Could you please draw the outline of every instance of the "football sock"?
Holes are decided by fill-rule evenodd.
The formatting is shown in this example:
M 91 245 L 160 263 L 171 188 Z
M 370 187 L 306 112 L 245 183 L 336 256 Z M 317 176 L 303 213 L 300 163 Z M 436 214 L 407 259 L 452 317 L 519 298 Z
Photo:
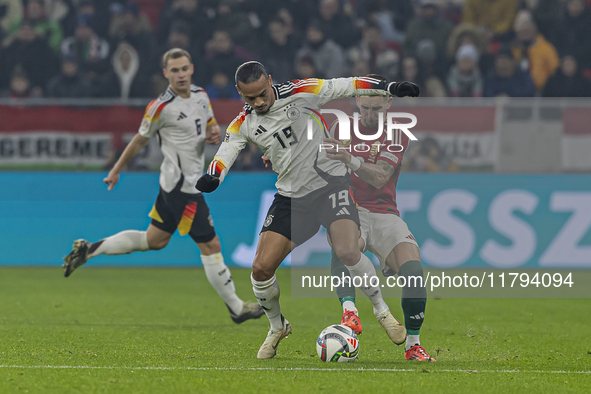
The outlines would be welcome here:
M 426 304 L 426 287 L 421 286 L 422 279 L 417 280 L 409 277 L 423 278 L 423 269 L 420 261 L 412 260 L 402 264 L 398 273 L 399 277 L 404 277 L 406 283 L 402 290 L 401 303 L 404 316 L 405 325 L 408 335 L 418 337 L 420 330 L 424 320 L 424 315 Z M 411 342 L 411 346 L 415 344 Z M 409 343 L 407 339 L 407 344 Z
M 359 279 L 355 279 L 355 277 L 359 277 L 363 281 L 360 288 L 373 304 L 373 310 L 376 315 L 382 312 L 389 310 L 389 308 L 383 299 L 375 268 L 369 258 L 363 254 L 361 254 L 361 259 L 356 265 L 347 267 L 349 269 L 350 273 L 354 280 L 353 283 L 359 283 Z M 372 286 L 373 283 L 376 286 Z
M 351 307 L 347 308 L 349 310 L 356 309 L 354 304 L 355 300 L 355 287 L 352 285 L 351 278 L 349 271 L 336 254 L 332 248 L 331 250 L 331 276 L 340 278 L 339 279 L 340 286 L 336 287 L 336 293 L 344 309 L 343 310 L 345 313 L 345 301 L 349 304 L 353 304 L 352 309 Z M 343 278 L 349 278 L 347 279 L 343 280 Z
M 126 230 L 106 238 L 91 245 L 87 253 L 87 258 L 89 259 L 101 255 L 116 255 L 129 254 L 138 251 L 147 251 L 149 248 L 146 231 Z
M 279 300 L 280 292 L 279 284 L 276 279 L 275 275 L 270 279 L 266 281 L 257 281 L 251 276 L 251 281 L 253 286 L 253 290 L 259 304 L 264 310 L 270 322 L 271 327 L 271 331 L 276 332 L 283 329 L 283 322 Z
M 358 311 L 354 302 L 354 298 L 353 300 L 346 298 L 345 299 L 341 299 L 343 309 L 343 313 L 347 312 L 348 311 L 354 311 L 357 315 L 358 313 Z
M 236 295 L 234 282 L 233 282 L 230 271 L 224 262 L 222 254 L 220 252 L 210 255 L 201 255 L 201 258 L 206 276 L 209 282 L 229 308 L 235 315 L 239 315 L 241 313 L 244 302 Z
M 417 335 L 407 335 L 405 345 L 405 351 L 409 350 L 412 347 L 416 345 L 420 345 L 420 341 L 418 333 Z

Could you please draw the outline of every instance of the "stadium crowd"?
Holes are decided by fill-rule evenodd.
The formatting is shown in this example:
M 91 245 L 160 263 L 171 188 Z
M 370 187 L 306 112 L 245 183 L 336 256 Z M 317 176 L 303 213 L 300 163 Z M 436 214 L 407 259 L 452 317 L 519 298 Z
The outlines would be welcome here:
M 196 69 L 193 82 L 205 87 L 211 98 L 239 99 L 234 87 L 233 75 L 237 66 L 245 61 L 256 59 L 266 65 L 277 83 L 296 78 L 360 75 L 379 73 L 391 80 L 408 80 L 420 83 L 423 97 L 479 97 L 510 96 L 591 97 L 591 0 L 129 0 L 0 0 L 0 94 L 5 97 L 88 97 L 135 98 L 154 97 L 166 87 L 166 81 L 160 73 L 160 56 L 171 47 L 185 48 L 191 53 Z

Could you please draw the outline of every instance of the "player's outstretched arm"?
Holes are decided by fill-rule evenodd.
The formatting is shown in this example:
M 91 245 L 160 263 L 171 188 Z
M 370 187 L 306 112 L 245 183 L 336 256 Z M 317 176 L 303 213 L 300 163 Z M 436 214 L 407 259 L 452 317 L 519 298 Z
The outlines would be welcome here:
M 308 79 L 304 85 L 294 88 L 294 93 L 304 93 L 316 98 L 316 104 L 321 106 L 334 99 L 364 95 L 371 96 L 384 96 L 391 95 L 399 97 L 418 97 L 420 93 L 420 89 L 418 85 L 412 82 L 391 82 L 371 77 L 351 77 L 349 78 L 337 78 L 324 80 L 320 79 Z
M 108 189 L 110 192 L 119 181 L 120 173 L 122 169 L 126 166 L 128 162 L 140 152 L 149 142 L 149 138 L 144 137 L 137 133 L 127 146 L 107 176 L 103 181 L 108 187 Z
M 360 178 L 372 186 L 378 189 L 382 188 L 391 178 L 395 171 L 395 167 L 385 161 L 379 160 L 374 164 L 370 163 L 366 163 L 357 157 L 351 155 L 342 144 L 341 141 L 331 138 L 325 138 L 324 141 L 326 144 L 330 144 L 334 147 L 326 150 L 328 158 L 338 160 L 345 164 Z

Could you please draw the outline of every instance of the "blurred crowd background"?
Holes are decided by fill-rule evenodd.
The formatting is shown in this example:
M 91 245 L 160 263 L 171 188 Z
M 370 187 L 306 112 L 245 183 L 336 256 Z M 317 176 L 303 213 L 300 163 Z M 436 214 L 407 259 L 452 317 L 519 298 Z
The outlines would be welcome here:
M 191 53 L 196 69 L 194 83 L 204 87 L 212 99 L 239 99 L 232 80 L 235 69 L 242 62 L 256 59 L 265 64 L 276 82 L 309 77 L 333 77 L 379 73 L 391 80 L 407 80 L 419 83 L 425 97 L 535 97 L 591 97 L 591 0 L 140 0 L 120 1 L 98 0 L 0 0 L 0 96 L 17 98 L 36 97 L 78 98 L 85 97 L 118 98 L 153 98 L 167 86 L 160 69 L 161 55 L 171 47 L 185 48 Z

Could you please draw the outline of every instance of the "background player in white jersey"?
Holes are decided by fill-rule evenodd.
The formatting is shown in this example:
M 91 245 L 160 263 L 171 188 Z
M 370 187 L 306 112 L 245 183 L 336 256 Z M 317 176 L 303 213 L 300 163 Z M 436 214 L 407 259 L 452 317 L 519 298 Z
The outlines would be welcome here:
M 251 278 L 255 295 L 270 321 L 271 328 L 258 353 L 257 358 L 273 358 L 280 341 L 292 332 L 291 325 L 282 315 L 279 300 L 280 291 L 274 272 L 291 250 L 313 236 L 322 224 L 331 235 L 335 252 L 354 277 L 376 277 L 375 269 L 369 259 L 360 253 L 357 243 L 359 236 L 359 219 L 357 209 L 350 192 L 350 179 L 345 165 L 339 161 L 328 158 L 326 152 L 318 149 L 328 135 L 325 124 L 313 124 L 313 134 L 307 135 L 307 114 L 317 114 L 321 106 L 333 99 L 363 94 L 384 96 L 388 94 L 418 96 L 418 86 L 411 83 L 388 83 L 370 78 L 339 78 L 328 80 L 314 79 L 296 80 L 278 85 L 273 84 L 263 65 L 257 62 L 247 62 L 238 68 L 236 74 L 236 87 L 247 103 L 244 109 L 228 127 L 225 140 L 208 169 L 208 173 L 199 179 L 196 187 L 203 192 L 210 192 L 216 189 L 223 180 L 239 153 L 249 141 L 258 145 L 272 162 L 278 175 L 276 186 L 278 190 L 260 235 Z M 392 341 L 397 344 L 404 343 L 406 332 L 404 328 L 393 316 L 381 296 L 381 288 L 368 284 L 363 290 L 374 306 L 374 313 Z
M 393 132 L 393 140 L 386 140 L 386 134 L 368 141 L 361 140 L 354 133 L 348 141 L 341 141 L 331 138 L 324 141 L 333 145 L 336 149 L 329 149 L 330 157 L 345 163 L 351 172 L 355 199 L 359 206 L 363 245 L 361 249 L 367 249 L 378 257 L 385 277 L 397 274 L 405 279 L 401 300 L 407 334 L 405 350 L 405 358 L 409 360 L 434 361 L 420 344 L 419 333 L 425 316 L 426 296 L 426 288 L 422 286 L 423 273 L 418 245 L 407 225 L 400 217 L 396 202 L 396 187 L 401 168 L 404 152 L 408 149 L 409 139 L 400 129 Z M 358 96 L 356 102 L 360 112 L 360 120 L 359 131 L 364 135 L 375 135 L 379 127 L 379 114 L 383 113 L 385 122 L 387 112 L 391 105 L 393 98 Z M 360 334 L 362 329 L 355 303 L 355 287 L 340 285 L 336 290 L 343 307 L 342 323 Z M 331 265 L 331 274 L 339 278 L 349 276 L 349 272 L 333 251 Z M 365 144 L 372 149 L 355 149 L 360 144 Z M 335 137 L 336 121 L 331 130 L 331 135 Z M 373 78 L 386 80 L 379 75 L 369 74 Z
M 86 263 L 88 259 L 101 255 L 121 255 L 138 251 L 159 250 L 166 247 L 173 233 L 178 229 L 181 235 L 189 234 L 200 249 L 202 262 L 208 280 L 226 304 L 235 323 L 262 316 L 263 310 L 258 304 L 242 301 L 236 294 L 230 271 L 224 263 L 219 239 L 215 232 L 208 207 L 201 193 L 194 189 L 194 184 L 203 172 L 205 143 L 216 145 L 221 142 L 221 134 L 208 97 L 204 90 L 190 83 L 194 68 L 189 53 L 181 49 L 171 49 L 163 57 L 163 72 L 170 84 L 165 93 L 148 105 L 138 133 L 128 145 L 104 181 L 110 191 L 119 181 L 121 171 L 129 161 L 143 149 L 154 134 L 158 136 L 164 158 L 160 174 L 160 191 L 155 204 L 149 215 L 152 219 L 147 231 L 127 230 L 93 243 L 83 240 L 76 240 L 70 254 L 64 258 L 64 274 L 67 278 L 75 269 Z

